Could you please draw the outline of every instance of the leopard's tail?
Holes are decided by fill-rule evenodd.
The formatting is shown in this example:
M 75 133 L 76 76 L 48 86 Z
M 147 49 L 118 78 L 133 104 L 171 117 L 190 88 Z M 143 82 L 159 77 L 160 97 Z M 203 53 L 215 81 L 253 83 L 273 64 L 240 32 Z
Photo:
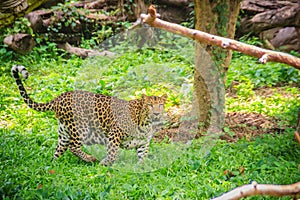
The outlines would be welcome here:
M 44 111 L 53 110 L 53 106 L 52 102 L 44 103 L 39 103 L 35 102 L 29 97 L 25 88 L 20 78 L 19 73 L 21 73 L 24 79 L 27 79 L 28 77 L 28 72 L 24 66 L 16 65 L 14 65 L 11 70 L 13 76 L 15 80 L 21 95 L 26 104 L 31 108 L 38 111 Z

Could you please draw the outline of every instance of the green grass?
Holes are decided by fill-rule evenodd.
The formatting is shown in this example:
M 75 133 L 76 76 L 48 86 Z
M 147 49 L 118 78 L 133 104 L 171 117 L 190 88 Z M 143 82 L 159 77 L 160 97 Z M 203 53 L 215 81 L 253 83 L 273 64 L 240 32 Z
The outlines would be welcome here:
M 274 136 L 268 135 L 250 142 L 242 140 L 237 143 L 228 144 L 220 141 L 213 147 L 208 155 L 202 157 L 199 153 L 201 147 L 197 141 L 193 144 L 177 159 L 170 165 L 152 171 L 141 173 L 135 173 L 115 167 L 103 167 L 97 164 L 87 164 L 79 160 L 68 152 L 57 161 L 52 161 L 52 153 L 55 147 L 56 138 L 55 134 L 42 134 L 38 132 L 26 134 L 11 130 L 1 130 L 1 137 L 1 173 L 0 177 L 3 182 L 0 188 L 1 197 L 31 199 L 102 199 L 116 199 L 120 198 L 137 199 L 143 198 L 150 199 L 155 198 L 172 199 L 176 198 L 187 199 L 208 199 L 240 185 L 249 183 L 254 180 L 260 183 L 270 183 L 287 184 L 299 181 L 300 173 L 298 169 L 299 153 L 298 147 L 293 140 L 292 133 Z M 228 177 L 223 174 L 226 169 L 232 171 L 236 176 Z M 245 167 L 245 172 L 241 175 L 238 169 Z
M 277 117 L 289 127 L 283 134 L 274 133 L 254 138 L 251 142 L 243 139 L 234 144 L 218 140 L 214 146 L 207 146 L 204 138 L 193 141 L 192 144 L 177 148 L 167 143 L 158 144 L 153 142 L 151 146 L 150 159 L 158 161 L 142 166 L 135 163 L 132 152 L 125 153 L 113 167 L 102 167 L 98 163 L 90 164 L 84 163 L 68 151 L 56 161 L 52 160 L 57 141 L 57 123 L 52 113 L 42 113 L 31 110 L 24 103 L 10 74 L 11 64 L 22 64 L 26 66 L 30 75 L 25 86 L 32 97 L 37 101 L 43 102 L 49 100 L 63 92 L 79 88 L 107 94 L 120 96 L 127 99 L 138 97 L 144 92 L 148 94 L 161 94 L 166 93 L 170 96 L 168 106 L 191 103 L 192 88 L 186 95 L 182 94 L 182 84 L 191 84 L 193 80 L 193 65 L 182 52 L 153 50 L 129 51 L 113 59 L 92 59 L 84 61 L 75 57 L 64 59 L 64 52 L 60 57 L 57 49 L 51 46 L 35 48 L 31 55 L 23 56 L 16 55 L 3 48 L 0 82 L 0 183 L 0 199 L 210 199 L 236 187 L 256 181 L 260 183 L 281 184 L 290 184 L 300 180 L 300 149 L 293 137 L 297 109 L 300 105 L 299 97 L 300 93 L 295 84 L 299 84 L 299 73 L 286 66 L 282 67 L 278 64 L 257 65 L 253 59 L 245 56 L 235 57 L 229 72 L 227 86 L 234 80 L 239 82 L 237 97 L 226 98 L 226 107 L 228 111 L 257 112 Z M 256 95 L 257 89 L 263 86 L 281 86 L 287 95 L 278 92 L 271 96 L 263 99 Z M 225 170 L 230 170 L 234 176 L 224 175 Z M 254 197 L 253 199 L 277 199 L 279 198 Z M 257 76 L 256 72 L 259 68 L 261 76 Z M 132 159 L 128 164 L 125 159 Z M 164 73 L 156 73 L 163 69 Z M 246 170 L 240 174 L 241 168 Z M 159 81 L 163 74 L 163 81 Z

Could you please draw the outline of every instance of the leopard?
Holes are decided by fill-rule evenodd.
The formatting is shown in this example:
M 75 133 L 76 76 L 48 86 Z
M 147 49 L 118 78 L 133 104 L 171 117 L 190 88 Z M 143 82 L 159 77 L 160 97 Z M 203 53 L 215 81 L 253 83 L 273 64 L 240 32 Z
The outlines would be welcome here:
M 118 156 L 118 152 L 120 148 L 131 149 L 135 149 L 137 154 L 138 159 L 141 163 L 148 154 L 150 143 L 154 133 L 153 128 L 154 124 L 159 124 L 163 120 L 165 105 L 167 98 L 167 94 L 160 96 L 147 96 L 144 93 L 140 99 L 124 100 L 117 97 L 81 90 L 74 90 L 65 92 L 45 103 L 38 103 L 31 99 L 24 86 L 19 74 L 21 74 L 24 80 L 28 79 L 29 74 L 26 68 L 21 65 L 14 65 L 11 70 L 12 75 L 17 85 L 20 94 L 25 103 L 32 109 L 43 112 L 50 111 L 54 112 L 58 123 L 58 143 L 55 150 L 53 159 L 56 160 L 68 149 L 76 156 L 86 162 L 97 162 L 96 158 L 82 150 L 83 145 L 88 145 L 99 144 L 106 145 L 106 156 L 100 162 L 101 165 L 108 166 L 114 164 Z

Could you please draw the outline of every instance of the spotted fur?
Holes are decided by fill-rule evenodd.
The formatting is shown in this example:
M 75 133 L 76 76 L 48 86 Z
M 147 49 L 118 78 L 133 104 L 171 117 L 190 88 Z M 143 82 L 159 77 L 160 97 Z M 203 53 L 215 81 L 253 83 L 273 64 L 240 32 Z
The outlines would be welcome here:
M 81 150 L 82 145 L 102 144 L 107 145 L 107 156 L 99 163 L 103 165 L 109 165 L 113 164 L 117 157 L 119 147 L 130 148 L 136 148 L 138 157 L 141 161 L 147 155 L 150 141 L 153 135 L 152 127 L 153 123 L 156 123 L 161 120 L 164 109 L 164 106 L 167 96 L 163 95 L 162 97 L 154 96 L 149 96 L 143 95 L 141 99 L 127 101 L 112 97 L 85 91 L 77 91 L 66 92 L 55 98 L 51 101 L 46 103 L 38 103 L 33 101 L 28 95 L 19 76 L 20 72 L 26 80 L 28 73 L 24 66 L 13 66 L 12 73 L 18 87 L 21 95 L 25 102 L 31 108 L 38 111 L 53 111 L 59 123 L 58 134 L 58 144 L 54 156 L 55 160 L 59 157 L 68 149 L 75 155 L 87 162 L 92 162 L 97 161 L 93 156 L 89 155 Z

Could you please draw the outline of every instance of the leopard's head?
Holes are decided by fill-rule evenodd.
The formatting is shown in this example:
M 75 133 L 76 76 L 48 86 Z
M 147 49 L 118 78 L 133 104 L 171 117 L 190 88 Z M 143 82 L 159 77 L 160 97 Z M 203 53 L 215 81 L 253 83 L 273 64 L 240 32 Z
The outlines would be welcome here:
M 146 112 L 147 111 L 150 118 L 152 122 L 159 122 L 163 118 L 164 108 L 165 103 L 167 99 L 167 95 L 166 94 L 160 97 L 158 96 L 149 96 L 143 95 L 142 97 L 142 101 L 145 107 L 144 106 Z

